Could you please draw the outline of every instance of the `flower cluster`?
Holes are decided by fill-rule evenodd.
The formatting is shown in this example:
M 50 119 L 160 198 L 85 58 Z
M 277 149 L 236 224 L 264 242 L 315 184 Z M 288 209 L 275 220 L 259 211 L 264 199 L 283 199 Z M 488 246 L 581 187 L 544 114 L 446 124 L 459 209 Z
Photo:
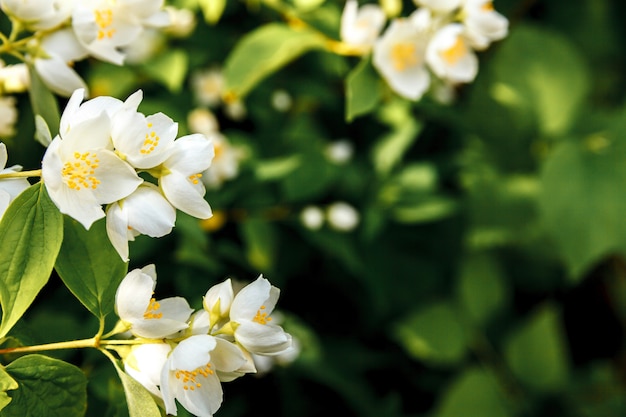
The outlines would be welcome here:
M 72 67 L 72 63 L 89 57 L 120 65 L 124 63 L 126 52 L 137 41 L 141 42 L 140 36 L 149 28 L 166 28 L 170 23 L 169 13 L 163 8 L 164 0 L 90 0 L 86 1 L 62 0 L 36 0 L 27 2 L 20 0 L 0 0 L 0 9 L 10 17 L 13 25 L 13 38 L 21 31 L 29 31 L 34 34 L 30 42 L 21 44 L 25 60 L 33 64 L 37 72 L 47 86 L 58 95 L 69 96 L 76 88 L 86 88 L 85 83 Z
M 122 353 L 126 372 L 139 382 L 158 399 L 168 415 L 177 415 L 176 401 L 192 414 L 201 417 L 211 417 L 220 407 L 223 399 L 222 382 L 229 382 L 247 373 L 256 372 L 253 356 L 276 356 L 292 350 L 292 337 L 280 326 L 273 323 L 271 315 L 281 292 L 262 276 L 235 293 L 230 279 L 210 288 L 204 297 L 202 310 L 194 312 L 184 298 L 174 297 L 158 300 L 153 297 L 156 281 L 156 271 L 153 264 L 140 269 L 131 270 L 117 289 L 115 304 L 116 311 L 121 320 L 123 330 L 131 333 L 135 342 L 129 352 Z
M 85 90 L 79 89 L 71 97 L 61 117 L 59 134 L 50 142 L 42 160 L 42 178 L 50 197 L 60 211 L 77 220 L 87 229 L 97 220 L 106 216 L 106 230 L 113 245 L 123 259 L 128 260 L 128 242 L 141 233 L 155 238 L 169 234 L 175 222 L 177 209 L 197 218 L 205 219 L 211 216 L 211 208 L 204 198 L 205 188 L 201 180 L 202 173 L 208 169 L 214 156 L 212 140 L 201 134 L 193 134 L 177 138 L 178 124 L 162 113 L 146 116 L 137 110 L 142 98 L 142 91 L 138 90 L 123 102 L 112 97 L 102 96 L 83 102 Z M 149 173 L 142 178 L 139 173 Z
M 341 34 L 342 40 L 366 54 L 371 52 L 373 65 L 396 93 L 408 99 L 419 100 L 429 89 L 451 92 L 456 85 L 473 81 L 478 72 L 478 59 L 475 51 L 483 51 L 494 41 L 504 38 L 508 32 L 508 20 L 495 10 L 491 0 L 414 0 L 417 7 L 408 17 L 394 18 L 383 32 L 385 14 L 379 6 L 371 4 L 358 7 L 357 0 L 347 0 L 342 17 Z

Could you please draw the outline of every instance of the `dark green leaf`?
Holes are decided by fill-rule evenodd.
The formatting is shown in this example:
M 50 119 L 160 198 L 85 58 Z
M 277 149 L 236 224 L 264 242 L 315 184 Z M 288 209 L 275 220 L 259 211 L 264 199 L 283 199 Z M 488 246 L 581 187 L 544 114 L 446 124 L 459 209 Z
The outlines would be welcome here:
M 350 73 L 346 79 L 346 120 L 349 122 L 355 118 L 366 114 L 374 110 L 382 98 L 382 90 L 380 78 L 374 69 L 371 64 L 371 59 L 367 55 Z
M 77 221 L 65 216 L 64 225 L 64 240 L 54 267 L 65 284 L 76 297 L 97 317 L 103 317 L 113 310 L 115 293 L 119 284 L 126 274 L 128 266 L 120 257 L 111 244 L 106 233 L 104 220 L 96 221 L 88 231 Z

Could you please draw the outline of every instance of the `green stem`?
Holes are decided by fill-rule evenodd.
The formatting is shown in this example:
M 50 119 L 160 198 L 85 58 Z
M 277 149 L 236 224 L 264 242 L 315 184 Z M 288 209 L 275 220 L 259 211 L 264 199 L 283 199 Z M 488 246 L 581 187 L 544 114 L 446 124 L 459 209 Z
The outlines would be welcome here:
M 42 351 L 57 350 L 81 348 L 94 347 L 98 347 L 99 340 L 95 337 L 93 338 L 62 342 L 58 342 L 39 345 L 15 347 L 11 348 L 0 349 L 0 354 L 20 353 L 37 352 Z
M 11 172 L 9 172 L 2 174 L 0 174 L 0 179 L 13 178 L 20 178 L 37 177 L 41 177 L 42 173 L 42 169 L 38 170 L 24 171 Z

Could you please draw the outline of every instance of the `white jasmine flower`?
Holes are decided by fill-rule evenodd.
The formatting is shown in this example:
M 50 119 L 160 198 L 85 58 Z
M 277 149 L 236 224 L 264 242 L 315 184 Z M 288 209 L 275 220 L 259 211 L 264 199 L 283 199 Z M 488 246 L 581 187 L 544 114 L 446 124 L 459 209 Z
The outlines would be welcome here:
M 157 187 L 149 183 L 144 183 L 127 197 L 112 204 L 106 210 L 106 228 L 107 234 L 112 244 L 125 263 L 129 260 L 129 254 L 128 241 L 134 241 L 135 237 L 141 234 L 156 238 L 164 236 L 170 233 L 175 224 L 176 214 L 175 210 L 165 198 Z
M 157 54 L 166 45 L 166 37 L 160 29 L 154 28 L 145 28 L 133 42 L 121 48 L 122 53 L 125 55 L 125 64 L 130 64 L 135 65 L 146 62 Z
M 236 294 L 231 305 L 230 312 L 231 324 L 234 330 L 234 338 L 240 345 L 251 353 L 265 355 L 274 355 L 282 353 L 290 347 L 292 339 L 290 335 L 284 331 L 282 327 L 271 323 L 272 319 L 271 315 L 279 298 L 280 290 L 270 284 L 268 280 L 260 276 L 255 281 L 247 285 Z
M 328 159 L 332 162 L 339 164 L 344 164 L 351 160 L 354 153 L 354 146 L 350 141 L 346 140 L 337 140 L 327 145 L 325 149 L 325 154 Z
M 114 114 L 114 124 L 112 130 L 112 140 L 118 155 L 135 168 L 142 169 L 154 168 L 164 162 L 171 154 L 173 150 L 173 144 L 178 131 L 178 124 L 162 113 L 146 116 L 136 110 L 144 94 L 139 90 L 130 96 L 122 107 Z
M 189 37 L 195 28 L 197 23 L 195 14 L 191 10 L 183 8 L 182 9 L 178 9 L 172 6 L 166 6 L 165 9 L 169 16 L 170 24 L 164 28 L 164 31 L 169 34 L 176 37 L 182 38 Z
M 194 335 L 180 342 L 173 350 L 167 360 L 161 374 L 161 391 L 167 415 L 177 415 L 176 400 L 191 414 L 200 417 L 212 417 L 221 405 L 223 398 L 223 392 L 218 374 L 221 372 L 230 373 L 244 365 L 246 360 L 239 348 L 232 343 L 209 335 Z
M 234 293 L 231 280 L 228 279 L 221 283 L 213 286 L 207 291 L 204 297 L 203 302 L 204 311 L 209 313 L 209 317 L 210 328 L 217 326 L 221 327 L 228 320 L 230 308 L 234 297 Z
M 327 219 L 330 226 L 339 231 L 351 231 L 357 226 L 360 220 L 360 216 L 357 210 L 351 205 L 344 202 L 337 202 L 327 206 Z
M 211 216 L 211 209 L 204 197 L 206 190 L 201 179 L 202 175 L 209 167 L 214 156 L 214 149 L 211 139 L 201 134 L 192 134 L 180 138 L 174 141 L 170 155 L 162 164 L 162 173 L 159 179 L 159 185 L 168 201 L 176 208 L 194 217 L 205 219 Z
M 18 119 L 18 112 L 16 106 L 16 102 L 15 97 L 9 96 L 0 97 L 0 138 L 5 138 L 13 136 L 15 134 L 15 130 L 14 126 Z
M 359 8 L 357 0 L 347 0 L 341 17 L 340 36 L 342 41 L 346 43 L 363 49 L 363 53 L 369 51 L 378 37 L 386 21 L 386 16 L 384 11 L 379 5 L 373 4 L 366 4 Z
M 438 13 L 448 13 L 453 11 L 457 8 L 461 6 L 461 3 L 465 0 L 414 0 L 415 6 L 423 6 L 428 8 Z
M 490 0 L 465 0 L 464 11 L 465 18 L 464 19 L 465 33 L 472 47 L 477 50 L 484 50 L 494 41 L 500 40 L 507 36 L 508 32 L 508 19 L 493 9 L 493 2 Z
M 471 82 L 475 78 L 478 71 L 478 59 L 474 52 L 468 44 L 463 35 L 463 25 L 454 23 L 445 26 L 437 31 L 429 43 L 426 52 L 426 60 L 432 70 L 439 78 L 452 83 L 464 83 Z
M 0 220 L 11 202 L 23 191 L 31 185 L 26 178 L 4 178 L 0 180 Z M 5 167 L 8 160 L 8 154 L 4 143 L 0 142 L 0 175 L 21 171 L 22 167 L 18 165 L 16 165 L 9 167 Z M 0 116 L 4 112 L 0 110 Z M 0 109 L 1 109 L 2 105 L 0 100 Z
M 214 158 L 209 168 L 202 173 L 202 181 L 207 187 L 214 188 L 218 188 L 226 181 L 236 177 L 239 172 L 239 165 L 242 155 L 238 149 L 231 144 L 225 136 L 219 133 L 214 133 L 208 137 L 212 139 L 214 146 Z
M 404 97 L 413 100 L 420 99 L 430 85 L 430 77 L 425 65 L 425 52 L 428 41 L 427 35 L 416 27 L 410 19 L 395 19 L 381 37 L 376 41 L 373 51 L 373 64 L 395 92 Z
M 50 90 L 64 97 L 69 97 L 76 89 L 83 89 L 87 92 L 87 87 L 84 81 L 72 67 L 73 62 L 81 60 L 87 56 L 87 52 L 70 29 L 62 29 L 54 32 L 42 38 L 40 47 L 43 52 L 39 55 L 34 57 L 34 65 L 35 69 L 42 80 Z
M 51 142 L 44 155 L 42 163 L 42 178 L 50 197 L 60 211 L 79 221 L 86 229 L 90 228 L 93 222 L 105 216 L 102 205 L 112 203 L 128 196 L 143 182 L 132 167 L 118 157 L 112 150 L 110 117 L 107 111 L 113 111 L 119 100 L 101 97 L 80 104 L 84 96 L 84 90 L 78 89 L 71 97 L 61 117 L 60 132 Z
M 194 133 L 200 133 L 208 136 L 219 131 L 219 121 L 213 112 L 205 108 L 199 107 L 192 110 L 188 115 L 187 120 L 190 131 Z
M 28 71 L 28 67 L 23 63 L 5 66 L 1 60 L 0 63 L 0 92 L 11 94 L 12 93 L 19 93 L 27 91 L 30 85 L 30 77 Z
M 280 89 L 276 90 L 272 93 L 271 100 L 272 107 L 276 110 L 280 112 L 286 112 L 292 107 L 293 101 L 291 95 L 285 90 Z
M 196 101 L 201 105 L 213 108 L 220 104 L 225 87 L 225 81 L 221 69 L 217 67 L 214 67 L 193 73 L 191 77 L 192 90 L 195 94 Z
M 75 0 L 36 0 L 32 1 L 16 0 L 0 0 L 0 7 L 5 13 L 18 21 L 26 28 L 33 31 L 44 30 L 48 30 L 60 25 L 71 17 L 70 16 L 75 3 Z
M 247 115 L 247 109 L 245 105 L 242 100 L 237 99 L 237 100 L 225 103 L 224 112 L 226 116 L 232 120 L 237 121 L 244 120 Z
M 300 213 L 300 219 L 303 225 L 307 228 L 311 230 L 319 230 L 322 226 L 324 222 L 325 218 L 324 213 L 322 209 L 316 206 L 306 206 Z
M 122 321 L 129 325 L 131 333 L 139 337 L 154 339 L 162 339 L 188 327 L 187 321 L 193 311 L 183 297 L 171 297 L 157 301 L 152 297 L 156 284 L 156 273 L 155 266 L 151 264 L 141 269 L 135 269 L 129 272 L 119 285 L 115 298 L 115 311 Z
M 145 27 L 165 27 L 169 22 L 169 16 L 162 8 L 164 0 L 118 0 L 114 2 L 107 0 L 90 0 L 79 3 L 74 9 L 72 15 L 72 27 L 82 45 L 87 49 L 92 56 L 119 65 L 123 64 L 126 55 L 119 49 L 129 45 L 137 39 Z
M 133 345 L 129 354 L 123 360 L 125 372 L 136 380 L 148 390 L 153 395 L 158 398 L 162 398 L 159 387 L 162 370 L 172 349 L 169 343 L 145 343 L 147 344 Z

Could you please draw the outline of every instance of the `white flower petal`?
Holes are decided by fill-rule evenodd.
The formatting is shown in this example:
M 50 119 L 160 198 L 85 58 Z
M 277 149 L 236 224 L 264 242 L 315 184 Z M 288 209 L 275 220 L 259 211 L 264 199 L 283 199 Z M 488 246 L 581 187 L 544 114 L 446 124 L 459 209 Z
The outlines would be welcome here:
M 159 180 L 159 184 L 169 202 L 178 209 L 192 216 L 203 219 L 211 217 L 212 213 L 209 203 L 203 198 L 205 190 L 203 184 L 196 179 L 193 180 L 179 172 L 175 171 L 163 176 Z M 198 184 L 191 182 L 196 180 Z
M 114 203 L 107 208 L 106 215 L 106 231 L 110 241 L 124 262 L 129 262 L 128 229 L 128 219 L 118 203 Z
M 130 322 L 142 317 L 146 311 L 148 307 L 156 284 L 153 278 L 148 275 L 143 273 L 140 269 L 134 269 L 127 274 L 120 284 L 116 292 L 115 303 L 115 310 L 118 316 L 124 321 Z

